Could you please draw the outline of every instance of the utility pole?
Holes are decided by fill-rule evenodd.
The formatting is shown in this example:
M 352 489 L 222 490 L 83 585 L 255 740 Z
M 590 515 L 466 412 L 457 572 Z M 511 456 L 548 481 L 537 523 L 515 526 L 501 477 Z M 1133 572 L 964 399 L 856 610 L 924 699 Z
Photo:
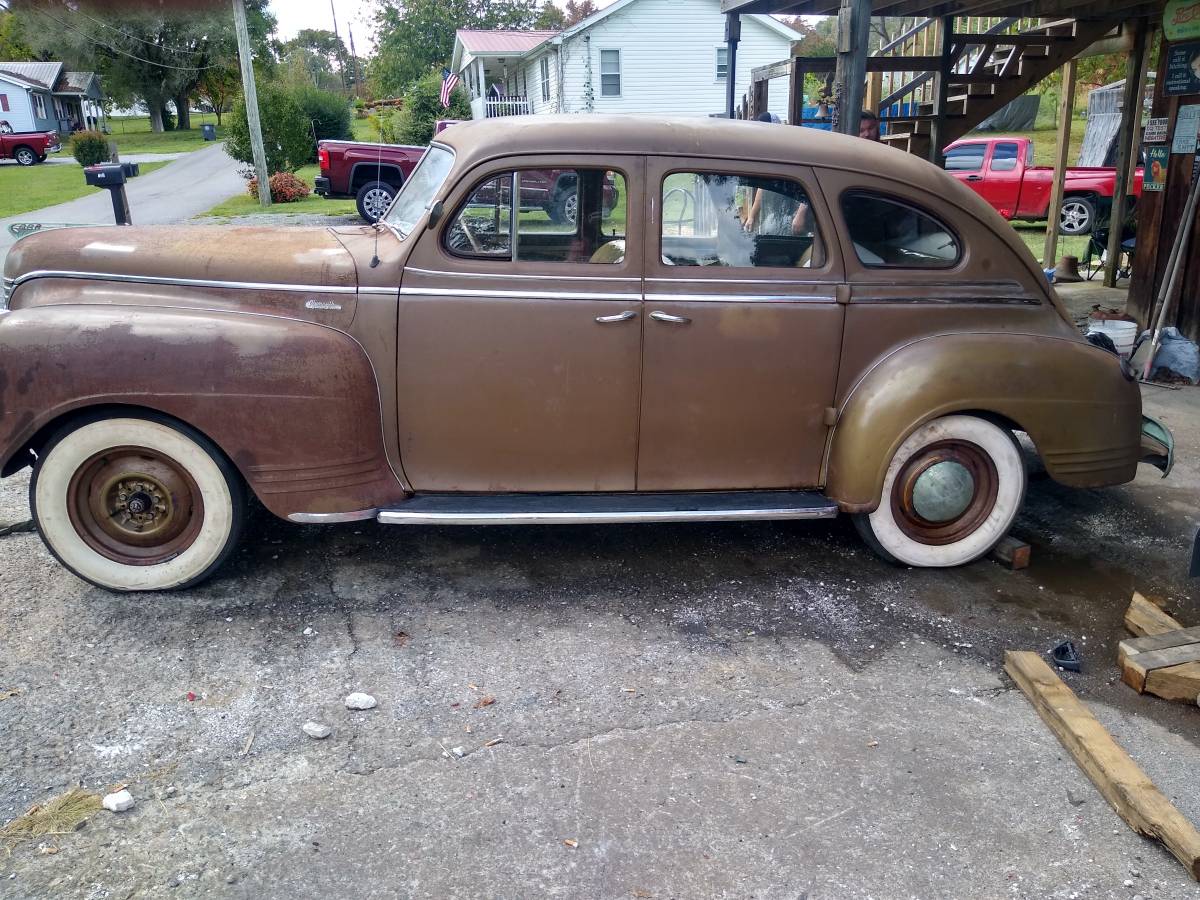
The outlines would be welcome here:
M 356 52 L 353 35 L 352 26 L 348 26 L 354 89 L 353 93 L 356 98 L 361 97 L 361 91 Z
M 343 91 L 347 91 L 348 88 L 346 80 L 346 69 L 343 46 L 340 39 L 335 9 L 334 0 L 330 0 L 331 11 L 333 24 L 333 31 L 337 44 L 337 54 Z
M 252 149 L 259 188 L 258 192 L 261 205 L 268 208 L 271 204 L 271 195 L 260 118 L 252 56 L 250 47 L 244 0 L 232 0 L 239 53 L 240 65 Z

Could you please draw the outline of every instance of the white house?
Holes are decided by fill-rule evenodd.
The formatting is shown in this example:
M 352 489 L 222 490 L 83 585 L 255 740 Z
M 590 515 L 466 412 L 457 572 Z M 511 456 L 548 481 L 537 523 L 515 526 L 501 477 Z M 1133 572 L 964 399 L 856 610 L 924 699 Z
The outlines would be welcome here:
M 471 98 L 474 117 L 535 113 L 619 113 L 645 115 L 718 115 L 725 111 L 728 64 L 720 0 L 618 0 L 563 32 L 459 30 L 451 64 Z M 744 15 L 736 63 L 736 98 L 748 92 L 751 69 L 786 59 L 798 34 L 770 15 Z M 787 99 L 785 91 L 772 91 L 770 109 L 782 119 L 786 116 Z

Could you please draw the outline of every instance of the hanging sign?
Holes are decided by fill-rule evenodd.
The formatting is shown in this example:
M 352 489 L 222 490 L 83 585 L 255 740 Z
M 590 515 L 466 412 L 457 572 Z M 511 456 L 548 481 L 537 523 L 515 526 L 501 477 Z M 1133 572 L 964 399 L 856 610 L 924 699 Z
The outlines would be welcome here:
M 1179 106 L 1173 140 L 1171 147 L 1171 154 L 1191 154 L 1195 153 L 1198 134 L 1200 134 L 1200 105 L 1194 105 Z
M 1165 117 L 1148 119 L 1144 131 L 1143 142 L 1152 144 L 1157 143 L 1165 143 L 1167 139 L 1169 128 L 1169 118 Z
M 1145 149 L 1145 162 L 1142 188 L 1143 192 L 1160 192 L 1165 189 L 1169 151 L 1166 146 L 1160 147 L 1149 147 Z
M 1163 14 L 1163 29 L 1166 39 L 1170 41 L 1188 40 L 1194 38 L 1200 38 L 1200 0 L 1171 0 L 1166 4 Z
M 1163 90 L 1165 95 L 1182 95 L 1200 93 L 1200 41 L 1167 46 L 1166 76 Z

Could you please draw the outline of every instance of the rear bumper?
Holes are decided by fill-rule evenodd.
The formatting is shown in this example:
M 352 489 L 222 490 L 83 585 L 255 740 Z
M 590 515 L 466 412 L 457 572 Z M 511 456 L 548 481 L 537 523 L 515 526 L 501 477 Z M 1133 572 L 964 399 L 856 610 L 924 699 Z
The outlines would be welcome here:
M 332 191 L 330 179 L 323 176 L 319 176 L 314 179 L 314 191 L 315 193 L 328 199 L 332 197 Z

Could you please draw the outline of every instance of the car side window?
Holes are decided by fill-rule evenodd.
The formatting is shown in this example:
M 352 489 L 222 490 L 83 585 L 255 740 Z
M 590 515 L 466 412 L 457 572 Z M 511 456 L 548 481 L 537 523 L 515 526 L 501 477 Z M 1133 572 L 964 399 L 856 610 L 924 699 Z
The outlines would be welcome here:
M 678 172 L 667 175 L 662 184 L 662 218 L 661 255 L 664 265 L 734 267 L 820 267 L 824 261 L 824 252 L 809 196 L 800 182 L 783 178 L 707 172 Z
M 864 266 L 886 268 L 947 268 L 957 264 L 961 253 L 959 241 L 947 226 L 931 214 L 903 201 L 864 191 L 849 191 L 842 195 L 842 209 L 849 235 L 859 260 Z
M 517 170 L 492 177 L 477 186 L 457 213 L 446 232 L 445 247 L 457 256 L 524 262 L 618 264 L 624 261 L 626 229 L 626 186 L 623 174 L 598 168 L 545 168 Z
M 1016 168 L 1019 155 L 1019 146 L 1015 143 L 1005 142 L 994 145 L 990 170 L 995 171 L 1011 171 Z
M 981 143 L 962 144 L 949 149 L 944 153 L 944 167 L 947 171 L 958 172 L 976 172 L 981 170 L 986 152 L 986 145 Z

